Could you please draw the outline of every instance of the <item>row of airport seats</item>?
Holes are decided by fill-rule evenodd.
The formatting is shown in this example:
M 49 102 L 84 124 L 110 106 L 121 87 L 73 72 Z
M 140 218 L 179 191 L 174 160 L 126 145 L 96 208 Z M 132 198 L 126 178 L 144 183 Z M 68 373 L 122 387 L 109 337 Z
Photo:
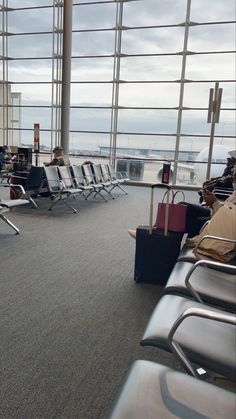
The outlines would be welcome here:
M 55 204 L 62 203 L 71 209 L 75 214 L 78 210 L 71 205 L 72 199 L 81 194 L 87 200 L 91 197 L 99 197 L 107 203 L 108 198 L 115 199 L 114 191 L 116 187 L 127 195 L 127 191 L 123 188 L 123 184 L 129 180 L 125 178 L 117 173 L 110 164 L 86 164 L 78 166 L 72 166 L 68 167 L 64 166 L 53 166 L 43 167 L 33 166 L 27 176 L 21 176 L 17 174 L 11 174 L 7 183 L 2 183 L 0 187 L 10 187 L 10 199 L 4 200 L 0 198 L 0 217 L 19 234 L 19 229 L 10 222 L 3 213 L 16 206 L 23 205 L 31 203 L 36 209 L 38 205 L 33 198 L 38 197 L 50 197 L 50 205 L 48 209 L 51 211 Z
M 236 418 L 236 368 L 236 320 L 235 316 L 236 302 L 236 266 L 232 264 L 225 264 L 211 260 L 196 260 L 193 254 L 184 251 L 180 255 L 164 289 L 163 294 L 156 306 L 149 320 L 140 343 L 143 347 L 152 346 L 172 353 L 187 373 L 176 371 L 172 368 L 149 361 L 138 360 L 134 362 L 127 374 L 117 394 L 109 415 L 109 419 L 139 419 L 148 418 L 153 419 L 172 418 L 176 417 L 189 419 L 194 418 Z M 227 391 L 222 384 L 222 380 L 231 384 Z M 221 380 L 221 388 L 219 384 L 219 376 Z
M 51 210 L 58 201 L 63 201 L 67 205 L 66 201 L 73 195 L 82 194 L 87 199 L 91 196 L 100 197 L 106 202 L 108 197 L 114 199 L 115 197 L 112 191 L 117 187 L 127 194 L 122 185 L 127 179 L 121 178 L 113 169 L 111 165 L 107 164 L 87 164 L 68 167 L 64 166 L 32 167 L 27 177 L 23 178 L 13 175 L 10 180 L 12 184 L 12 192 L 17 194 L 17 197 L 22 196 L 22 192 L 13 184 L 23 181 L 23 186 L 28 196 L 32 198 L 36 196 L 50 196 L 52 203 L 49 209 Z

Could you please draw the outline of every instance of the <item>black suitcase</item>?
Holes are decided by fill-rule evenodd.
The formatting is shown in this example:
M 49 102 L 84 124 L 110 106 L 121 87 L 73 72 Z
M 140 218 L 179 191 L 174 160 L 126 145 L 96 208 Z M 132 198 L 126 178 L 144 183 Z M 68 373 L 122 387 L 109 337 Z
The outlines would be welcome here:
M 153 202 L 154 187 L 164 187 L 170 189 L 169 185 L 158 184 L 151 186 L 151 193 L 150 216 L 149 226 L 139 226 L 137 229 L 135 258 L 134 281 L 139 282 L 148 283 L 152 284 L 165 285 L 180 253 L 180 249 L 183 233 L 167 232 L 168 218 L 168 212 L 166 216 L 165 230 L 159 230 L 152 228 Z M 168 197 L 168 203 L 169 201 L 169 195 Z

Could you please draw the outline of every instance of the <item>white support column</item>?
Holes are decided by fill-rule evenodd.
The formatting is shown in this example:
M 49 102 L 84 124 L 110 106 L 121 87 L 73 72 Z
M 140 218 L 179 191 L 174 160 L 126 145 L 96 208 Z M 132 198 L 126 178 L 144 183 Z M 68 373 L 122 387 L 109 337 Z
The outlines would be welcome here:
M 9 144 L 9 134 L 10 120 L 9 107 L 11 98 L 10 95 L 10 88 L 8 80 L 8 0 L 3 0 L 1 8 L 2 18 L 2 122 L 1 120 L 2 128 L 2 144 Z
M 52 47 L 52 97 L 51 101 L 52 105 L 51 110 L 51 154 L 54 147 L 61 144 L 61 94 L 62 74 L 62 54 L 63 32 L 63 12 L 64 2 L 55 0 L 53 2 L 53 14 Z
M 61 144 L 64 149 L 66 154 L 69 154 L 69 146 L 70 124 L 70 94 L 71 72 L 71 54 L 72 32 L 72 18 L 73 0 L 64 0 L 64 9 L 63 32 L 63 47 L 62 70 L 62 91 L 61 114 Z
M 219 121 L 220 111 L 223 89 L 219 87 L 219 82 L 215 82 L 215 88 L 210 88 L 209 98 L 208 115 L 207 122 L 211 124 L 211 128 L 210 139 L 208 157 L 208 163 L 207 168 L 206 179 L 209 180 L 210 178 L 211 168 L 213 149 L 214 142 L 215 128 L 215 124 L 220 122 Z
M 110 161 L 114 167 L 115 166 L 116 146 L 117 138 L 118 116 L 119 95 L 120 77 L 120 67 L 121 45 L 122 32 L 123 12 L 123 0 L 117 0 L 116 11 L 116 28 L 115 35 L 114 58 L 113 76 L 112 99 L 111 119 L 110 140 Z

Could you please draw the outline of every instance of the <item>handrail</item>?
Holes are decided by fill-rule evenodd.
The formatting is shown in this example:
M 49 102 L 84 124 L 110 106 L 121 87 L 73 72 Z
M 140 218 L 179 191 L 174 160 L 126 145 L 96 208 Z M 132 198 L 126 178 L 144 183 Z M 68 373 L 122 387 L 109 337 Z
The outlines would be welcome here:
M 224 238 L 222 237 L 210 235 L 206 235 L 202 237 L 199 241 L 196 246 L 193 250 L 195 256 L 197 257 L 197 251 L 200 246 L 200 245 L 204 240 L 211 239 L 222 241 L 223 241 L 236 244 L 236 240 Z
M 198 371 L 198 370 L 194 368 L 186 355 L 178 343 L 174 340 L 174 336 L 178 328 L 183 321 L 187 318 L 191 316 L 199 317 L 221 322 L 234 325 L 236 326 L 236 317 L 232 315 L 218 312 L 203 308 L 199 308 L 195 307 L 196 308 L 189 308 L 184 311 L 177 319 L 174 323 L 169 332 L 167 339 L 168 344 L 172 352 L 175 354 L 182 365 L 187 372 L 198 378 L 202 376 Z
M 231 269 L 236 272 L 236 266 L 215 261 L 211 261 L 203 259 L 201 259 L 196 262 L 190 269 L 187 274 L 185 278 L 185 285 L 187 289 L 188 289 L 190 293 L 198 302 L 203 303 L 202 299 L 201 298 L 196 290 L 190 282 L 190 279 L 193 273 L 199 266 L 216 267 L 222 268 Z

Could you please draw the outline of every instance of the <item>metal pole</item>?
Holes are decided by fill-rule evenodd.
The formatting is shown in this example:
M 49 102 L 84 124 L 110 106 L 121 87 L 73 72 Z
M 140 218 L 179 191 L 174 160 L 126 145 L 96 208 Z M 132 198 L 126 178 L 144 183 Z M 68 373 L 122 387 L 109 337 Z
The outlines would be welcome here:
M 114 168 L 115 166 L 116 148 L 117 140 L 118 116 L 119 95 L 120 77 L 120 63 L 121 47 L 122 33 L 123 11 L 123 0 L 117 0 L 116 11 L 116 25 L 115 38 L 114 59 L 113 76 L 112 99 L 111 122 L 110 147 L 110 154 L 109 159 Z
M 207 122 L 212 124 L 211 125 L 210 140 L 209 145 L 208 160 L 206 178 L 208 181 L 210 178 L 212 159 L 214 140 L 215 128 L 215 124 L 219 122 L 220 110 L 222 95 L 223 90 L 221 87 L 219 90 L 219 82 L 217 82 L 216 81 L 214 90 L 210 88 L 208 113 Z
M 188 0 L 187 3 L 186 17 L 185 24 L 184 40 L 183 51 L 182 67 L 181 71 L 180 90 L 178 110 L 177 128 L 176 139 L 174 162 L 173 184 L 176 184 L 177 174 L 177 168 L 179 152 L 180 140 L 182 121 L 183 104 L 184 94 L 185 81 L 186 65 L 187 57 L 188 49 L 187 51 L 189 32 L 190 17 L 191 7 L 191 0 Z
M 61 144 L 66 154 L 69 154 L 69 144 L 70 122 L 70 94 L 71 72 L 71 54 L 72 32 L 72 18 L 73 0 L 64 0 L 64 8 L 63 31 L 63 47 L 62 70 L 62 92 L 61 115 Z

